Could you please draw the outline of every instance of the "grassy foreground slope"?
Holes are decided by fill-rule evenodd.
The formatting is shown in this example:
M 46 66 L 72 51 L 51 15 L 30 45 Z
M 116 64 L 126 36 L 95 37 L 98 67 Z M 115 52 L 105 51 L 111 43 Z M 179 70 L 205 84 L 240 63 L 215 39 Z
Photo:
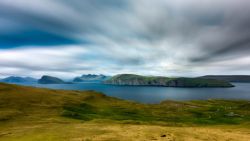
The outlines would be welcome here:
M 70 140 L 74 141 L 105 140 L 109 141 L 113 140 L 190 140 L 247 140 L 250 136 L 250 130 L 248 127 L 250 119 L 250 103 L 247 101 L 229 101 L 219 100 L 197 101 L 179 102 L 169 101 L 165 101 L 160 104 L 147 105 L 112 98 L 96 92 L 90 91 L 83 92 L 79 91 L 70 91 L 43 89 L 6 84 L 0 83 L 0 141 L 45 141 Z

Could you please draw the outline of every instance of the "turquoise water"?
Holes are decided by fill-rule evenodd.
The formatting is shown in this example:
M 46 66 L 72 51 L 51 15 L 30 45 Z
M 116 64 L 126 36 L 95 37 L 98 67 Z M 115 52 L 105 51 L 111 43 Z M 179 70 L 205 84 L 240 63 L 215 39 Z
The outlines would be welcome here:
M 185 88 L 163 87 L 157 87 L 135 86 L 120 86 L 108 85 L 97 83 L 79 83 L 77 84 L 50 84 L 46 85 L 36 84 L 25 84 L 37 87 L 42 87 L 55 89 L 78 90 L 93 90 L 104 93 L 106 95 L 123 99 L 145 103 L 158 103 L 164 100 L 195 100 L 218 99 L 235 99 L 250 100 L 250 83 L 233 83 L 237 87 L 229 88 Z

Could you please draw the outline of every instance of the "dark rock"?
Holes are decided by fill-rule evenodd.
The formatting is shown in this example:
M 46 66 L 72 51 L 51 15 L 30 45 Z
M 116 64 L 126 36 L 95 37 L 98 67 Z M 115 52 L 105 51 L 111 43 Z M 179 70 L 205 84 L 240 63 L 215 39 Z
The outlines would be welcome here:
M 164 134 L 162 135 L 160 136 L 162 137 L 166 137 L 166 135 Z

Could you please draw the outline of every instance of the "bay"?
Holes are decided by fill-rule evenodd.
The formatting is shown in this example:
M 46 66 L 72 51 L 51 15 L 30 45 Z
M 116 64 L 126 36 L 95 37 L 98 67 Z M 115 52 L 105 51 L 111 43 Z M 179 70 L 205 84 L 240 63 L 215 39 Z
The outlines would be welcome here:
M 123 86 L 109 85 L 98 83 L 77 83 L 75 84 L 45 84 L 47 85 L 41 84 L 23 84 L 26 85 L 37 87 L 56 89 L 73 90 L 92 90 L 104 93 L 106 95 L 122 99 L 134 101 L 144 103 L 160 103 L 161 101 L 168 100 L 184 101 L 187 100 L 199 100 L 216 99 L 239 100 L 250 100 L 250 83 L 232 83 L 237 87 L 227 88 L 187 88 L 165 87 L 160 87 L 138 86 Z

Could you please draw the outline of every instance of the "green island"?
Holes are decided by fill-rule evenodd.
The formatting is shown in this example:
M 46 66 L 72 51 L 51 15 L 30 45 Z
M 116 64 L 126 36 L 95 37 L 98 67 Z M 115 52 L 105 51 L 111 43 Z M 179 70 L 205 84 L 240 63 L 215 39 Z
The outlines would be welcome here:
M 131 141 L 135 139 L 139 141 L 148 140 L 165 140 L 169 141 L 198 140 L 222 140 L 239 141 L 237 140 L 247 141 L 250 137 L 250 101 L 237 100 L 208 100 L 204 101 L 200 100 L 190 101 L 164 101 L 158 104 L 144 104 L 128 101 L 106 96 L 104 94 L 92 91 L 77 91 L 57 90 L 37 88 L 0 83 L 0 141 L 101 141 Z
M 230 82 L 226 81 L 213 79 L 199 78 L 188 78 L 182 77 L 174 78 L 158 76 L 144 76 L 133 74 L 121 74 L 114 76 L 104 82 L 105 84 L 122 85 L 144 86 L 154 86 L 173 87 L 233 87 L 233 86 Z

